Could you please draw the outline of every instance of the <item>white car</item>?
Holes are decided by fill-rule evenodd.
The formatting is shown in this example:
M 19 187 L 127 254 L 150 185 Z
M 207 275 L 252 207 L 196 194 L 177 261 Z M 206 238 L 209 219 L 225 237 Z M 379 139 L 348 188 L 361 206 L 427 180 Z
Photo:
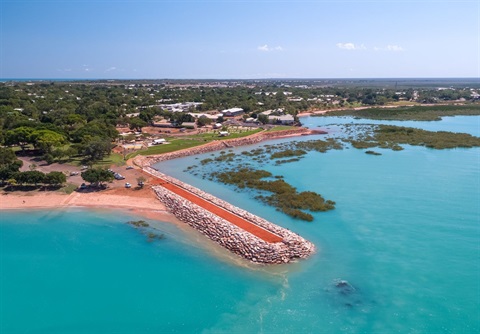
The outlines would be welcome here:
M 131 188 L 131 184 L 127 182 L 126 184 L 125 182 L 125 187 L 127 188 Z

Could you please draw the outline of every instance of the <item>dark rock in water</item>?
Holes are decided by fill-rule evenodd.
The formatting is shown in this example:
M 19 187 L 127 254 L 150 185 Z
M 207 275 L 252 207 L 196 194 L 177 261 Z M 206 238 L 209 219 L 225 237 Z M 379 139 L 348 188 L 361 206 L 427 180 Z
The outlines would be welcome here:
M 366 299 L 361 290 L 355 287 L 346 280 L 340 279 L 335 279 L 325 290 L 331 301 L 333 306 L 351 310 L 360 309 L 364 312 L 370 312 L 370 311 L 375 303 L 374 301 L 371 302 L 367 299 Z
M 334 283 L 337 290 L 340 294 L 345 295 L 350 295 L 356 292 L 356 290 L 348 281 L 344 280 L 336 280 Z

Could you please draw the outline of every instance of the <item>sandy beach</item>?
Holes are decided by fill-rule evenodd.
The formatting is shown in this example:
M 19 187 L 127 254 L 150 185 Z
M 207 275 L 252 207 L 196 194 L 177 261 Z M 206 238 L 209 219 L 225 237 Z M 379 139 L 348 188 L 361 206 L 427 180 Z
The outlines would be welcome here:
M 139 190 L 131 189 L 117 189 L 85 193 L 75 192 L 69 194 L 61 194 L 57 192 L 46 192 L 38 191 L 30 193 L 2 193 L 0 199 L 0 210 L 17 210 L 40 209 L 53 209 L 81 207 L 90 208 L 115 209 L 127 210 L 150 219 L 155 219 L 167 222 L 179 223 L 178 219 L 166 210 L 165 206 L 159 201 L 151 189 L 147 188 Z

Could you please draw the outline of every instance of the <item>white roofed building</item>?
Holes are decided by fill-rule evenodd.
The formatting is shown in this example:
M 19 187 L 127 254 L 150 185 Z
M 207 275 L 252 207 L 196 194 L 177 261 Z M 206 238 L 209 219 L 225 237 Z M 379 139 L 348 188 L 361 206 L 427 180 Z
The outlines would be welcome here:
M 220 112 L 224 115 L 223 116 L 231 117 L 240 115 L 244 113 L 244 110 L 241 108 L 236 107 L 232 108 L 226 109 Z

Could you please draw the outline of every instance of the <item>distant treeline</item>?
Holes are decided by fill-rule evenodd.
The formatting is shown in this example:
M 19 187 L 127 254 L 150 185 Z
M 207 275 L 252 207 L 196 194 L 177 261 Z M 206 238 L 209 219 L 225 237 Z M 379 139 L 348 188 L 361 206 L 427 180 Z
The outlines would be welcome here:
M 332 111 L 327 114 L 323 114 L 315 115 L 315 117 L 336 116 L 350 116 L 369 119 L 382 120 L 405 120 L 428 121 L 437 121 L 446 116 L 459 116 L 480 115 L 480 104 L 475 104 L 458 105 L 446 105 L 424 106 L 399 107 L 393 108 L 371 108 L 359 110 L 352 110 L 354 109 Z

